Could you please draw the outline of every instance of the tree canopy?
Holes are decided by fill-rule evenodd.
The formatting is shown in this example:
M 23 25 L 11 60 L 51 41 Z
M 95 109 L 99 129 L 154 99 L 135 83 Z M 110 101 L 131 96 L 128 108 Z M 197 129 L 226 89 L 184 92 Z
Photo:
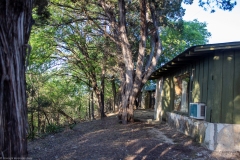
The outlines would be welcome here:
M 66 76 L 71 77 L 70 83 L 80 84 L 94 90 L 96 97 L 96 104 L 99 114 L 104 106 L 104 79 L 107 78 L 107 86 L 114 82 L 119 88 L 119 95 L 124 89 L 124 84 L 118 83 L 126 81 L 124 74 L 127 63 L 133 63 L 133 69 L 141 70 L 150 66 L 157 48 L 153 41 L 154 37 L 152 34 L 156 33 L 156 27 L 159 26 L 161 31 L 160 33 L 162 53 L 158 63 L 161 64 L 166 62 L 192 45 L 206 44 L 211 35 L 206 29 L 206 23 L 195 20 L 191 22 L 184 22 L 181 18 L 184 14 L 184 10 L 179 2 L 170 3 L 169 1 L 145 1 L 143 5 L 137 1 L 128 1 L 124 2 L 116 1 L 81 1 L 79 0 L 71 1 L 51 0 L 47 8 L 42 8 L 42 12 L 48 12 L 46 16 L 39 14 L 40 11 L 36 10 L 36 23 L 38 24 L 32 35 L 34 35 L 31 40 L 34 52 L 36 47 L 39 51 L 32 53 L 30 62 L 35 64 L 28 67 L 36 67 L 44 72 L 51 73 L 53 79 Z M 124 54 L 121 54 L 124 48 L 121 44 L 122 39 L 120 34 L 122 30 L 118 27 L 122 24 L 126 27 L 127 42 L 133 59 L 128 62 L 124 61 Z M 141 88 L 148 78 L 143 79 L 138 79 L 137 86 Z M 124 5 L 122 16 L 126 19 L 121 22 L 121 9 L 119 5 Z M 201 1 L 203 7 L 212 3 Z M 143 60 L 142 67 L 139 68 L 139 58 Z M 110 93 L 105 92 L 106 95 L 117 90 L 112 88 L 111 90 L 107 89 Z M 42 23 L 43 17 L 48 18 L 46 23 Z M 191 5 L 192 1 L 183 1 L 183 2 Z M 147 74 L 141 71 L 140 77 Z M 142 40 L 143 35 L 147 36 L 145 41 Z M 46 7 L 46 2 L 41 5 Z M 55 69 L 49 69 L 55 65 Z M 134 71 L 133 75 L 138 73 Z M 154 71 L 155 67 L 150 70 Z M 115 93 L 114 99 L 117 98 Z M 235 3 L 231 3 L 232 7 Z M 140 89 L 135 94 L 137 95 Z

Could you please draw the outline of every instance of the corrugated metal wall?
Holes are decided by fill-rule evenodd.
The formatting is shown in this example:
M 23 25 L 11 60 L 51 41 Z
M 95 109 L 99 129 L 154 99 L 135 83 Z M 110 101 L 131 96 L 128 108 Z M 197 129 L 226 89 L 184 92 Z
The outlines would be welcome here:
M 209 56 L 204 58 L 196 63 L 190 64 L 186 67 L 180 69 L 174 73 L 164 77 L 164 81 L 162 97 L 162 105 L 164 112 L 163 117 L 167 111 L 173 111 L 174 101 L 174 88 L 173 77 L 187 72 L 191 75 L 193 71 L 192 85 L 189 81 L 189 102 L 202 102 L 208 105 L 207 110 L 206 120 L 210 122 L 217 123 L 221 123 L 240 124 L 240 50 L 235 51 L 228 51 L 222 52 L 220 51 L 216 51 Z

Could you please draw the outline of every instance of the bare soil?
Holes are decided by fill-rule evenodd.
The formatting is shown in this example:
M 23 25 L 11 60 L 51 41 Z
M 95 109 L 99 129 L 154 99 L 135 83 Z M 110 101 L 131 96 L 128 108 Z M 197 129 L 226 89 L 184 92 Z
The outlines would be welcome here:
M 95 159 L 104 160 L 140 160 L 144 159 L 149 160 L 155 160 L 159 159 L 164 160 L 172 159 L 197 160 L 203 160 L 207 159 L 211 160 L 220 159 L 240 159 L 240 152 L 212 152 L 203 147 L 199 144 L 193 141 L 193 139 L 178 132 L 164 123 L 160 124 L 148 124 L 141 122 L 137 122 L 125 125 L 119 124 L 116 115 L 110 115 L 102 120 L 96 120 L 77 124 L 73 129 L 67 129 L 63 132 L 46 136 L 46 137 L 37 139 L 28 143 L 28 148 L 29 158 L 35 159 L 48 160 L 58 159 L 65 160 L 97 160 Z

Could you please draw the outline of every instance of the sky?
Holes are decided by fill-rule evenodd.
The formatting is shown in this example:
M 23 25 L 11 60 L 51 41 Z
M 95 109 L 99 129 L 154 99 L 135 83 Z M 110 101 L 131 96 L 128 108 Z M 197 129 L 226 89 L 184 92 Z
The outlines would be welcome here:
M 220 43 L 238 41 L 240 41 L 240 0 L 236 0 L 237 4 L 232 11 L 225 11 L 218 9 L 217 8 L 215 13 L 210 13 L 210 9 L 209 11 L 204 11 L 203 8 L 199 7 L 198 4 L 198 0 L 194 0 L 194 3 L 191 5 L 181 5 L 186 9 L 184 18 L 183 19 L 187 21 L 191 21 L 195 19 L 196 19 L 201 22 L 206 22 L 207 24 L 207 29 L 212 35 L 209 39 L 209 44 Z

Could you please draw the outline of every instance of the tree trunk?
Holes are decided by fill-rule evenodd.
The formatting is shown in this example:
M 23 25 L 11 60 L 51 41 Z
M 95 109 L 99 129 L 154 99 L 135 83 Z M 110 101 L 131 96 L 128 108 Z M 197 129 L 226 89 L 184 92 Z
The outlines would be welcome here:
M 116 90 L 115 78 L 113 76 L 111 79 L 112 88 L 113 96 L 113 112 L 115 112 L 116 106 L 117 95 Z
M 31 140 L 35 139 L 34 138 L 34 118 L 33 113 L 34 115 L 34 111 L 35 110 L 31 109 L 31 130 L 30 128 Z
M 76 123 L 71 116 L 70 116 L 63 111 L 64 110 L 62 110 L 60 109 L 56 111 L 67 118 L 69 123 L 72 123 L 76 124 Z
M 153 2 L 149 1 L 150 10 L 152 22 L 154 27 L 151 31 L 151 51 L 148 59 L 145 63 L 144 57 L 146 56 L 146 47 L 147 31 L 148 29 L 146 13 L 147 7 L 147 0 L 139 0 L 140 4 L 140 33 L 141 37 L 139 45 L 139 49 L 136 68 L 135 71 L 133 70 L 132 55 L 131 50 L 126 32 L 126 28 L 125 5 L 124 0 L 119 0 L 119 19 L 120 40 L 120 44 L 122 51 L 125 67 L 124 71 L 125 75 L 122 78 L 121 90 L 122 98 L 122 108 L 120 111 L 119 116 L 121 116 L 121 119 L 124 125 L 129 121 L 131 122 L 134 121 L 133 112 L 135 101 L 141 90 L 144 85 L 147 81 L 154 69 L 157 63 L 158 58 L 161 54 L 161 44 L 158 30 L 155 6 Z
M 105 110 L 104 109 L 102 101 L 103 97 L 102 99 L 102 92 L 97 89 L 94 89 L 95 94 L 97 99 L 98 109 L 98 116 L 102 117 L 101 118 L 105 117 L 104 111 L 103 113 L 101 112 Z
M 39 99 L 39 95 L 37 98 L 37 112 L 38 124 L 37 128 L 38 132 L 39 135 L 40 132 L 40 127 L 41 123 L 40 118 L 40 110 Z
M 100 92 L 101 98 L 101 109 L 100 107 L 101 111 L 101 118 L 107 117 L 106 116 L 104 112 L 105 108 L 104 100 L 104 96 L 105 92 L 104 94 L 105 86 L 105 73 L 106 67 L 105 62 L 106 64 L 106 58 L 105 60 L 106 57 L 104 53 L 103 63 L 102 70 L 101 85 L 101 94 Z
M 141 28 L 140 32 L 141 36 L 141 40 L 139 46 L 139 52 L 137 64 L 136 67 L 135 78 L 135 80 L 133 75 L 134 73 L 133 69 L 132 55 L 129 42 L 127 36 L 126 32 L 125 9 L 125 4 L 123 0 L 119 0 L 120 20 L 120 33 L 121 42 L 120 42 L 124 59 L 125 67 L 125 76 L 123 77 L 122 86 L 123 87 L 122 92 L 122 120 L 123 124 L 127 124 L 127 121 L 133 122 L 134 120 L 133 114 L 134 104 L 136 98 L 139 91 L 139 89 L 142 84 L 142 70 L 144 61 L 143 61 L 145 53 L 146 43 L 146 35 L 147 31 L 146 20 L 146 0 L 142 0 L 140 3 L 140 12 Z
M 104 107 L 103 98 L 104 100 L 103 94 L 101 88 L 100 90 L 97 84 L 96 77 L 95 75 L 91 76 L 93 77 L 92 82 L 92 87 L 97 99 L 98 109 L 98 116 L 100 116 L 102 118 L 106 116 L 104 112 Z M 100 84 L 103 85 L 103 83 Z
M 146 11 L 146 7 L 147 3 L 146 0 L 140 0 L 140 33 L 141 37 L 139 45 L 139 51 L 136 68 L 135 76 L 134 80 L 133 89 L 130 96 L 129 105 L 129 111 L 133 116 L 133 110 L 135 105 L 135 101 L 140 91 L 143 86 L 142 79 L 144 73 L 143 69 L 144 65 L 144 61 L 143 61 L 145 54 L 146 47 L 147 33 L 147 28 Z M 132 118 L 130 118 L 130 121 L 134 121 L 132 116 Z
M 91 118 L 91 95 L 90 97 L 91 94 L 89 90 L 89 100 L 88 104 L 89 102 L 88 109 L 88 116 L 90 120 Z
M 26 66 L 25 68 L 26 53 L 31 27 L 32 15 L 32 0 L 1 0 L 0 3 L 0 138 L 0 149 L 1 155 L 3 159 L 9 157 L 27 157 L 27 151 L 27 108 L 26 89 L 25 74 Z
M 93 92 L 92 90 L 91 97 L 91 103 L 92 111 L 91 109 L 92 113 L 91 111 L 92 115 L 92 119 L 94 120 L 95 119 L 94 114 L 94 103 Z
M 43 110 L 42 111 L 44 114 L 47 121 L 48 125 L 50 125 L 50 122 L 48 117 L 47 116 L 46 112 Z M 59 115 L 58 116 L 59 118 Z
M 101 108 L 100 106 L 101 114 L 101 119 L 105 117 L 106 117 L 104 110 L 105 111 L 104 97 L 104 94 L 102 90 L 100 95 L 101 99 Z
M 125 66 L 125 74 L 123 78 L 122 85 L 123 88 L 122 93 L 122 122 L 123 124 L 127 124 L 127 121 L 128 117 L 133 117 L 133 111 L 132 113 L 130 108 L 130 110 L 128 110 L 129 106 L 129 100 L 130 94 L 132 90 L 133 84 L 133 72 L 134 66 L 133 68 L 132 53 L 130 48 L 130 44 L 127 36 L 126 23 L 126 17 L 125 2 L 124 0 L 120 0 L 118 1 L 119 7 L 119 13 L 120 11 L 119 20 L 120 40 L 120 44 L 123 56 L 123 58 Z

